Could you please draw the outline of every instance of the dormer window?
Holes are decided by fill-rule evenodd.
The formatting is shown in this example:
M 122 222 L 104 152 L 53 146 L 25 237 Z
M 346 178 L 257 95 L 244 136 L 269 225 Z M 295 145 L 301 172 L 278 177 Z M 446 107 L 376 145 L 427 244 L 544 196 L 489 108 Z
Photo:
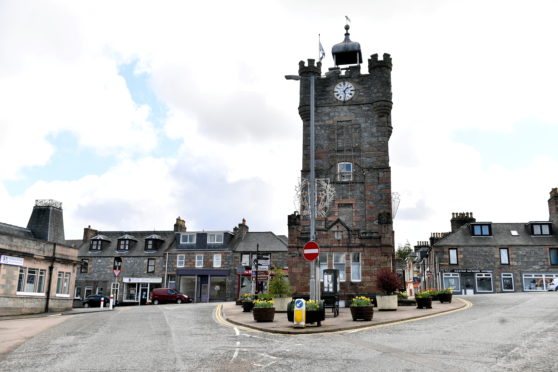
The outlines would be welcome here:
M 222 244 L 223 242 L 223 233 L 209 233 L 208 236 L 208 243 L 211 244 Z
M 491 228 L 491 224 L 472 224 L 471 227 L 471 232 L 473 236 L 491 236 L 492 234 Z
M 159 235 L 153 234 L 146 237 L 145 238 L 145 245 L 144 250 L 147 251 L 155 251 L 159 249 L 164 240 L 159 236 Z
M 352 174 L 353 168 L 352 163 L 348 162 L 342 162 L 338 163 L 338 181 L 346 182 L 351 181 L 352 181 L 353 177 L 353 172 Z
M 180 244 L 195 244 L 196 242 L 196 234 L 194 233 L 184 233 L 180 235 Z
M 133 247 L 136 240 L 133 236 L 126 234 L 118 238 L 117 250 L 120 251 L 128 251 Z
M 551 235 L 551 228 L 549 223 L 531 223 L 531 234 L 534 235 Z
M 97 235 L 93 237 L 92 237 L 90 241 L 90 248 L 88 248 L 92 251 L 100 251 L 108 245 L 110 241 L 106 236 L 102 235 Z

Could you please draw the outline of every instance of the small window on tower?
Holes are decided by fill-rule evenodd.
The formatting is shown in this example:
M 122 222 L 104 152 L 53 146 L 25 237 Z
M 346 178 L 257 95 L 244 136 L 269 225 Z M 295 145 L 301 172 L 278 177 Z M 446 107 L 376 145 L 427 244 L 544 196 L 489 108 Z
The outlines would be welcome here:
M 352 181 L 353 177 L 352 172 L 353 170 L 352 163 L 348 162 L 342 162 L 338 163 L 338 181 L 343 181 L 347 182 L 348 181 Z

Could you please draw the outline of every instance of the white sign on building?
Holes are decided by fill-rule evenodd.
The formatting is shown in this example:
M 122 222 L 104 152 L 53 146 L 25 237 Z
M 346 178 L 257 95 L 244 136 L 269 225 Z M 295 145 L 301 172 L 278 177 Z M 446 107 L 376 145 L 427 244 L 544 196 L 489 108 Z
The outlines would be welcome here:
M 0 258 L 0 264 L 10 265 L 17 266 L 23 266 L 24 264 L 24 258 L 20 257 L 9 256 L 5 255 L 1 255 Z

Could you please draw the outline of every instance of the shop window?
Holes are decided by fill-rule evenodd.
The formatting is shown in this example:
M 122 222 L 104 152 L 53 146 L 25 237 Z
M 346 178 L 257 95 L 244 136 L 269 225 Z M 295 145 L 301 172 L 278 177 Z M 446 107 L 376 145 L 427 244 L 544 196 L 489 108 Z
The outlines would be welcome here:
M 534 235 L 551 235 L 551 231 L 550 224 L 546 223 L 531 223 L 531 234 Z
M 550 276 L 542 274 L 523 274 L 523 289 L 526 291 L 546 291 L 546 279 L 549 277 L 553 277 L 553 275 Z
M 181 276 L 180 279 L 180 286 L 179 291 L 184 294 L 197 301 L 196 292 L 195 294 L 196 284 L 196 277 L 194 276 Z
M 222 255 L 220 254 L 214 254 L 213 257 L 213 267 L 216 268 L 220 268 L 221 266 L 221 261 Z
M 514 291 L 514 285 L 513 274 L 511 273 L 503 273 L 501 274 L 502 282 L 502 291 Z
M 501 248 L 499 249 L 500 253 L 500 263 L 503 265 L 509 265 L 509 252 L 508 248 Z
M 443 286 L 445 289 L 449 288 L 453 288 L 453 291 L 459 291 L 461 290 L 460 285 L 460 274 L 458 273 L 444 273 L 443 276 Z
M 558 265 L 558 248 L 549 248 L 550 264 L 553 265 Z
M 490 236 L 492 235 L 491 228 L 491 224 L 473 224 L 472 226 L 471 224 L 472 231 L 472 235 L 475 236 Z
M 89 260 L 87 259 L 82 259 L 80 265 L 80 273 L 88 273 Z
M 449 255 L 449 264 L 452 265 L 458 265 L 458 259 L 457 248 L 450 248 L 448 249 Z
M 319 256 L 318 261 L 319 259 L 320 276 L 320 280 L 323 281 L 323 274 L 324 270 L 328 268 L 328 254 L 326 253 L 320 253 Z
M 490 273 L 476 273 L 475 276 L 476 280 L 477 292 L 493 292 L 492 274 Z
M 361 280 L 361 256 L 360 252 L 355 252 L 351 253 L 351 281 L 356 282 L 360 282 Z
M 184 267 L 185 265 L 185 255 L 177 255 L 177 267 Z
M 69 293 L 70 281 L 70 273 L 68 272 L 58 272 L 56 291 L 57 296 L 58 295 L 68 295 Z
M 196 242 L 196 234 L 194 233 L 182 233 L 180 237 L 180 243 L 183 244 L 195 244 Z
M 46 271 L 41 269 L 30 268 L 26 268 L 20 267 L 19 271 L 18 280 L 17 291 L 22 293 L 43 295 L 45 290 L 45 277 Z
M 210 301 L 226 301 L 226 277 L 215 276 L 211 277 L 210 290 Z
M 343 283 L 346 279 L 346 265 L 345 254 L 344 252 L 340 253 L 335 252 L 334 254 L 333 252 L 333 268 L 339 270 L 339 281 Z
M 155 271 L 155 259 L 153 258 L 148 258 L 147 261 L 147 273 L 154 273 Z
M 208 236 L 208 244 L 222 244 L 223 242 L 223 233 L 209 233 Z
M 198 268 L 203 268 L 203 255 L 196 255 L 195 258 L 195 267 Z

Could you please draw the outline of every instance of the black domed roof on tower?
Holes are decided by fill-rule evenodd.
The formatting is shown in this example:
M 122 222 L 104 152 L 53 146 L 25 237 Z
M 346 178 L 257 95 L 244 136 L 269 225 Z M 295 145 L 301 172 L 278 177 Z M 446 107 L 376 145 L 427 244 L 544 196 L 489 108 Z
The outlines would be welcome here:
M 333 46 L 332 49 L 332 54 L 336 66 L 342 65 L 357 64 L 362 63 L 362 58 L 360 44 L 356 42 L 351 41 L 349 31 L 350 26 L 346 23 L 345 28 L 346 32 L 344 41 Z

